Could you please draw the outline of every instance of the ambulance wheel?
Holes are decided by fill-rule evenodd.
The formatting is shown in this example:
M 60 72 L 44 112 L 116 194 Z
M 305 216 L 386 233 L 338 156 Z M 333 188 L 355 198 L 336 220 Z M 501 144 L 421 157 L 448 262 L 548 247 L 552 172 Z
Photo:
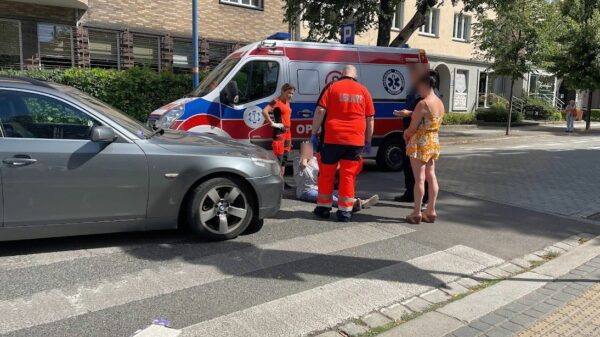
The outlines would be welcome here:
M 405 156 L 404 143 L 400 136 L 396 136 L 385 139 L 380 146 L 376 158 L 376 162 L 379 169 L 383 171 L 398 171 L 402 170 L 404 157 Z

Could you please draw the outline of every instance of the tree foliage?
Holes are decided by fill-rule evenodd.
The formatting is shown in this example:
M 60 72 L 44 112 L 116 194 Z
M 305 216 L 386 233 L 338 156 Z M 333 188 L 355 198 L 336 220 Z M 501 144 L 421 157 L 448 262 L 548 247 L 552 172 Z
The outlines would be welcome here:
M 542 40 L 540 28 L 545 20 L 544 14 L 547 4 L 545 0 L 508 0 L 506 1 L 499 1 L 490 6 L 491 11 L 478 12 L 474 30 L 473 39 L 475 43 L 477 56 L 483 60 L 489 63 L 495 74 L 511 78 L 511 84 L 509 102 L 509 112 L 512 105 L 513 88 L 515 81 L 531 71 L 542 61 Z M 510 134 L 510 113 L 508 119 L 506 134 Z
M 590 128 L 591 106 L 591 94 L 593 90 L 600 89 L 600 0 L 564 0 L 559 5 L 559 28 L 554 31 L 554 42 L 549 52 L 549 69 L 562 78 L 569 88 L 588 90 L 588 110 L 586 116 L 586 129 Z
M 378 28 L 378 45 L 386 47 L 389 43 L 393 18 L 397 7 L 404 0 L 286 0 L 284 6 L 285 22 L 295 22 L 299 19 L 308 24 L 309 30 L 307 40 L 316 41 L 337 40 L 342 25 L 352 22 L 356 24 L 356 34 L 364 33 L 376 27 Z M 414 18 L 408 21 L 412 27 L 402 34 L 404 37 L 409 36 L 424 23 L 424 15 L 429 8 L 443 5 L 445 1 L 449 1 L 456 5 L 460 0 L 417 0 Z M 466 11 L 483 11 L 488 4 L 503 1 L 499 0 L 462 0 Z M 401 45 L 404 41 L 394 40 L 391 45 Z

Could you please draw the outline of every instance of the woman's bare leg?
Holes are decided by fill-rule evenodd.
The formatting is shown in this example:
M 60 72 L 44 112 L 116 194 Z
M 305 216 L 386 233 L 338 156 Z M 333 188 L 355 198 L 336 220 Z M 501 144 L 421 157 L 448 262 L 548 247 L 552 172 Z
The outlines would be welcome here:
M 431 159 L 426 165 L 425 170 L 425 177 L 428 183 L 429 202 L 426 211 L 426 215 L 436 215 L 436 204 L 439 191 L 439 187 L 435 170 L 435 160 Z
M 424 193 L 425 173 L 425 163 L 415 158 L 410 158 L 413 174 L 415 179 L 414 192 L 414 209 L 412 215 L 421 215 L 421 211 L 422 201 Z

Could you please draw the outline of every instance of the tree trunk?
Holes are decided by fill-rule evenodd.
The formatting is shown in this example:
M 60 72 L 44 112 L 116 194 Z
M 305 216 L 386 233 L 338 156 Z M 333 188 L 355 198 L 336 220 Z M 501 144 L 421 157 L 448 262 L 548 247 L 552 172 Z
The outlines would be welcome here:
M 393 17 L 391 14 L 395 8 L 391 8 L 390 0 L 380 0 L 380 13 L 378 16 L 378 29 L 377 46 L 388 46 L 390 39 L 391 30 Z
M 506 135 L 508 136 L 510 135 L 511 127 L 512 114 L 513 106 L 513 91 L 515 79 L 511 77 L 511 83 L 509 101 L 508 115 L 507 118 Z
M 438 3 L 438 0 L 423 0 L 418 6 L 416 12 L 409 22 L 405 26 L 400 32 L 396 38 L 390 43 L 390 47 L 400 47 L 406 43 L 413 33 L 421 27 L 425 22 L 425 15 L 428 9 L 434 6 Z
M 585 119 L 586 123 L 586 131 L 590 129 L 591 125 L 591 118 L 592 108 L 593 90 L 591 89 L 587 89 L 589 90 L 588 95 L 588 102 L 586 115 Z

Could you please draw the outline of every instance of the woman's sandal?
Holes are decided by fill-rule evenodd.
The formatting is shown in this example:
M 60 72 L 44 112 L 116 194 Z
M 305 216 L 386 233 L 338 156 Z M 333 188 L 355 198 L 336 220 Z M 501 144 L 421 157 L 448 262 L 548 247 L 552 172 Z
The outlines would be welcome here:
M 437 216 L 438 215 L 427 215 L 423 214 L 422 217 L 422 221 L 426 223 L 435 223 Z
M 406 215 L 405 221 L 409 224 L 420 224 L 422 219 L 422 216 L 418 215 L 408 215 L 407 217 Z

